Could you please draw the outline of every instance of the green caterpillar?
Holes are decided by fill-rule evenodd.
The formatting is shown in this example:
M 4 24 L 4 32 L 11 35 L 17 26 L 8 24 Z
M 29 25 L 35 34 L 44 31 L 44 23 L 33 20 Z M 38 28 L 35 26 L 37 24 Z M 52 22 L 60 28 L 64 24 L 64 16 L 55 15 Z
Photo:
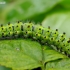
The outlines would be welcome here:
M 46 44 L 52 46 L 53 46 L 59 51 L 63 53 L 69 57 L 70 57 L 70 37 L 69 40 L 67 37 L 66 39 L 65 31 L 63 34 L 59 34 L 58 29 L 52 31 L 50 28 L 50 26 L 47 27 L 49 28 L 45 28 L 38 24 L 36 25 L 31 22 L 26 23 L 22 23 L 20 20 L 20 22 L 18 21 L 17 23 L 13 24 L 8 23 L 8 24 L 4 26 L 4 25 L 1 24 L 0 29 L 0 39 L 7 39 L 17 37 L 31 38 L 31 39 L 39 41 L 41 44 Z

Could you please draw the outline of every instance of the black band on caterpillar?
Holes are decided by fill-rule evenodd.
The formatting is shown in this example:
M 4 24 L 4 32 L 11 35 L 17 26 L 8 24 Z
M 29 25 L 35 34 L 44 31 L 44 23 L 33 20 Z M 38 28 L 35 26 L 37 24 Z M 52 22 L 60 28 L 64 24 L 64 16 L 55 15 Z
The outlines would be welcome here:
M 67 34 L 64 32 L 62 33 L 64 34 L 59 34 L 58 29 L 54 30 L 55 31 L 51 30 L 50 26 L 47 27 L 49 28 L 45 28 L 40 25 L 36 25 L 31 22 L 31 20 L 28 24 L 28 22 L 23 24 L 21 21 L 16 22 L 18 23 L 12 24 L 9 22 L 8 25 L 5 26 L 1 24 L 0 31 L 0 39 L 7 39 L 8 38 L 9 40 L 10 36 L 11 38 L 16 37 L 33 38 L 31 39 L 36 40 L 38 41 L 42 44 L 46 44 L 52 46 L 53 44 L 54 48 L 55 46 L 57 50 L 61 52 L 65 52 L 63 53 L 68 56 L 69 58 L 70 56 L 70 45 L 69 47 L 70 43 L 70 37 L 68 40 L 65 35 Z

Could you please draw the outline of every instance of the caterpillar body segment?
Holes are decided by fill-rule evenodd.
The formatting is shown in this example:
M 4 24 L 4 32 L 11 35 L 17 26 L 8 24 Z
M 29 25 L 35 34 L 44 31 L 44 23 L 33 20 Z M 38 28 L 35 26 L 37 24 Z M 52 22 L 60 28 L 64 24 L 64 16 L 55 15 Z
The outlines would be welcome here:
M 4 26 L 1 24 L 0 28 L 0 32 L 6 32 L 6 26 Z
M 13 27 L 14 25 L 9 22 L 7 26 L 7 30 L 8 32 L 13 31 Z
M 33 24 L 31 23 L 24 23 L 23 26 L 23 31 L 22 32 L 25 38 L 30 37 L 32 37 L 33 33 Z
M 41 37 L 41 43 L 43 44 L 47 43 L 45 44 L 49 44 L 50 43 L 50 39 L 49 39 L 51 36 L 51 32 L 50 27 L 46 28 L 43 27 Z
M 67 56 L 70 57 L 70 46 L 68 46 L 62 49 Z
M 68 40 L 66 37 L 66 33 L 64 32 L 63 34 L 59 34 L 58 29 L 54 30 L 51 30 L 50 26 L 47 27 L 49 28 L 45 28 L 40 25 L 36 25 L 31 22 L 27 23 L 29 22 L 23 23 L 18 21 L 18 22 L 14 24 L 8 23 L 6 26 L 2 25 L 0 27 L 0 39 L 5 39 L 9 38 L 7 39 L 12 38 L 16 38 L 20 37 L 25 38 L 31 38 L 31 39 L 39 41 L 41 44 L 46 44 L 52 46 L 54 46 L 57 50 L 58 51 L 62 52 L 63 53 L 69 57 L 70 57 L 70 37 Z
M 53 38 L 56 40 L 58 37 L 58 33 L 59 35 L 58 30 L 57 28 L 56 30 L 51 32 L 52 39 Z
M 41 40 L 41 39 L 43 32 L 43 27 L 40 25 L 35 26 L 37 25 L 32 26 L 34 27 L 33 34 L 33 39 L 37 40 Z
M 21 22 L 17 22 L 19 23 L 15 23 L 14 26 L 14 30 L 16 31 L 20 31 L 21 33 L 22 29 L 21 29 L 23 25 L 23 23 Z
M 14 32 L 10 31 L 11 32 L 7 33 L 8 37 L 12 37 L 14 34 Z
M 66 33 L 64 31 L 64 33 L 59 35 L 59 38 L 62 43 L 66 38 Z

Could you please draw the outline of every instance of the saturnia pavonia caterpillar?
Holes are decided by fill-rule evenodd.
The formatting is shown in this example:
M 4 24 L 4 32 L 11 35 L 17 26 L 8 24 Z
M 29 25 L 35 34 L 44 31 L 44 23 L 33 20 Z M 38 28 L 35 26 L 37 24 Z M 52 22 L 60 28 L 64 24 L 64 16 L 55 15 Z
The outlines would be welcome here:
M 17 23 L 13 24 L 8 23 L 8 24 L 4 26 L 4 25 L 1 24 L 0 29 L 0 39 L 7 39 L 12 38 L 16 37 L 14 38 L 19 37 L 30 38 L 39 42 L 42 44 L 46 44 L 51 46 L 55 46 L 55 48 L 61 52 L 62 52 L 69 57 L 70 57 L 70 37 L 69 39 L 65 37 L 67 36 L 65 34 L 67 33 L 63 32 L 63 34 L 59 34 L 58 29 L 54 30 L 51 30 L 49 25 L 48 28 L 45 28 L 40 25 L 36 24 L 38 25 L 36 25 L 31 22 L 23 23 L 18 21 Z

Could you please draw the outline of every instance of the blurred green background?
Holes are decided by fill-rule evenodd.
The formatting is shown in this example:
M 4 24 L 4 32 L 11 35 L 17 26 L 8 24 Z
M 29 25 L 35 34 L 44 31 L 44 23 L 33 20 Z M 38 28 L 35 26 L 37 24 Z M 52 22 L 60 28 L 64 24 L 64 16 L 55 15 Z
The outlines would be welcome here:
M 9 22 L 13 23 L 14 22 L 18 20 L 26 21 L 27 20 L 31 20 L 37 24 L 38 23 L 43 23 L 41 24 L 45 27 L 51 26 L 52 29 L 54 29 L 58 28 L 60 33 L 65 32 L 66 32 L 67 37 L 70 37 L 70 1 L 68 0 L 0 0 L 0 24 L 7 24 Z M 0 70 L 6 70 L 6 68 L 2 67 L 0 67 Z

